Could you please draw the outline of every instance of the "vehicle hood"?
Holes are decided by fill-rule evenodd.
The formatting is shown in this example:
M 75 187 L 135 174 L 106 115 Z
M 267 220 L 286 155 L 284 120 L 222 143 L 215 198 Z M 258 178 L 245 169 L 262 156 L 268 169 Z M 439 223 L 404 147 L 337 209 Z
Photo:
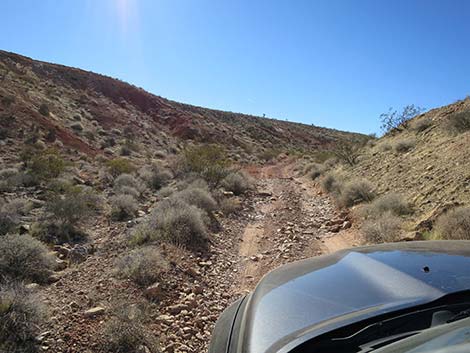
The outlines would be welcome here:
M 252 294 L 246 298 L 242 319 L 238 346 L 240 352 L 260 353 L 273 352 L 287 352 L 304 341 L 339 327 L 381 314 L 430 302 L 450 293 L 470 289 L 470 241 L 425 241 L 389 244 L 345 250 L 331 255 L 317 257 L 282 266 L 266 275 L 257 286 Z

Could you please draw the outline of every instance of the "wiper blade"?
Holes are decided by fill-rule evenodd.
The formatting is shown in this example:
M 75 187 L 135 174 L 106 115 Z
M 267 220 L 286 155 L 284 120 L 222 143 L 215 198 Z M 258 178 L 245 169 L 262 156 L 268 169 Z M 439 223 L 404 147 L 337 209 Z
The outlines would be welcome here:
M 458 313 L 454 316 L 445 322 L 449 323 L 453 322 L 466 318 L 470 317 L 470 310 L 465 310 Z

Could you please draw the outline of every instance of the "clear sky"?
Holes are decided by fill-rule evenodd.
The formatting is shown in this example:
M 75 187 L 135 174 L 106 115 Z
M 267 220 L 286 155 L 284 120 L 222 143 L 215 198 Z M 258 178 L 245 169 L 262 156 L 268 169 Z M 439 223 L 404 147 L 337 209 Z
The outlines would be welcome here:
M 119 78 L 167 98 L 201 106 L 303 122 L 340 129 L 370 133 L 379 131 L 378 116 L 392 106 L 397 108 L 412 103 L 430 109 L 463 98 L 470 93 L 470 1 L 456 0 L 191 0 L 0 0 L 0 48 L 43 60 L 81 68 Z

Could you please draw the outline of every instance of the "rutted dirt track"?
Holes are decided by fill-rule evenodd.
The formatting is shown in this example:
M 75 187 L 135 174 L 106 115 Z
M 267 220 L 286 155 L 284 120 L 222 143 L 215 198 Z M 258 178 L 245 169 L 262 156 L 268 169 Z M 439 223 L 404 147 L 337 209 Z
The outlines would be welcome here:
M 256 179 L 257 191 L 242 201 L 243 209 L 233 216 L 220 218 L 221 224 L 220 231 L 212 234 L 209 252 L 197 253 L 167 245 L 162 247 L 162 252 L 171 262 L 171 269 L 162 283 L 162 293 L 156 301 L 148 301 L 144 296 L 143 290 L 131 282 L 117 279 L 113 276 L 116 259 L 130 251 L 126 246 L 127 232 L 125 223 L 115 226 L 96 224 L 90 240 L 96 250 L 82 263 L 74 265 L 58 274 L 59 278 L 57 282 L 41 291 L 52 308 L 53 319 L 43 342 L 45 349 L 55 352 L 104 352 L 101 338 L 103 326 L 110 317 L 114 303 L 119 302 L 128 305 L 149 303 L 149 328 L 159 337 L 163 351 L 171 353 L 186 352 L 198 353 L 207 351 L 211 333 L 218 315 L 232 302 L 252 289 L 263 275 L 282 264 L 331 252 L 359 244 L 350 225 L 347 214 L 340 214 L 329 198 L 310 180 L 294 177 L 293 164 L 286 160 L 276 165 L 248 168 L 248 172 Z M 84 314 L 87 309 L 99 306 L 105 309 L 100 315 L 91 316 Z

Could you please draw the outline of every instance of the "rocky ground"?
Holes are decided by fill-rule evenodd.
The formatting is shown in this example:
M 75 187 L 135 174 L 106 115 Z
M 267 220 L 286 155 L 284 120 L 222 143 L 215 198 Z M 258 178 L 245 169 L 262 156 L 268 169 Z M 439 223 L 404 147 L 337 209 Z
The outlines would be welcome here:
M 294 177 L 293 165 L 285 161 L 276 165 L 248 168 L 257 181 L 257 192 L 243 200 L 241 209 L 236 215 L 221 219 L 221 230 L 213 234 L 209 251 L 205 253 L 196 253 L 171 246 L 163 246 L 162 251 L 170 261 L 171 268 L 164 281 L 155 287 L 143 291 L 131 282 L 117 279 L 113 276 L 116 258 L 129 251 L 125 244 L 128 228 L 125 223 L 111 226 L 98 220 L 89 230 L 92 236 L 85 261 L 75 264 L 58 273 L 55 283 L 40 290 L 51 310 L 52 319 L 49 328 L 42 336 L 42 350 L 54 352 L 102 352 L 102 327 L 111 314 L 112 307 L 121 304 L 145 304 L 150 315 L 149 326 L 159 337 L 164 352 L 202 352 L 206 351 L 215 322 L 220 313 L 232 302 L 248 291 L 252 290 L 260 278 L 271 269 L 286 263 L 352 246 L 359 243 L 347 214 L 339 213 L 328 197 L 308 179 Z M 57 248 L 58 253 L 70 250 Z

